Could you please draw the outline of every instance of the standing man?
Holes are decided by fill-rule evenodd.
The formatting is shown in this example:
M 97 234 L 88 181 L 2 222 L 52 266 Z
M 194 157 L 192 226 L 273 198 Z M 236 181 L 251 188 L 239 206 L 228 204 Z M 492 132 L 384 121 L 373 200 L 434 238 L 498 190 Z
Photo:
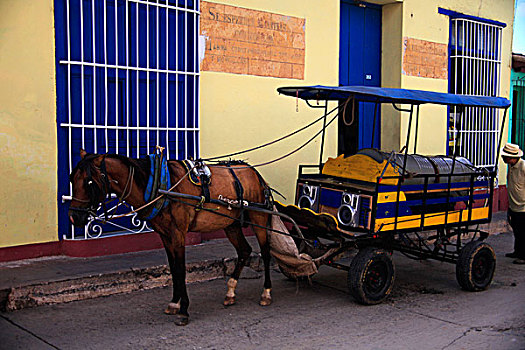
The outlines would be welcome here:
M 525 264 L 525 162 L 522 158 L 523 152 L 517 144 L 507 143 L 502 150 L 501 154 L 504 162 L 508 164 L 507 181 L 507 186 L 509 202 L 508 217 L 509 222 L 513 230 L 514 236 L 514 251 L 505 255 L 507 257 L 516 258 L 512 263 L 519 264 Z

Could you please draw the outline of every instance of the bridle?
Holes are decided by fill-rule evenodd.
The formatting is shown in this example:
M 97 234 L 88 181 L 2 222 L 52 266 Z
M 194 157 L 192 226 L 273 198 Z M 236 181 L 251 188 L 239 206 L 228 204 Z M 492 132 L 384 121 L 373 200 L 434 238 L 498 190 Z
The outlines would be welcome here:
M 73 182 L 73 177 L 77 170 L 85 167 L 86 175 L 84 179 L 84 186 L 88 195 L 88 199 L 83 199 L 75 197 L 70 198 L 74 201 L 81 203 L 89 203 L 89 206 L 84 208 L 78 207 L 69 207 L 69 210 L 88 214 L 97 217 L 96 210 L 100 202 L 97 198 L 107 198 L 111 191 L 111 182 L 118 182 L 109 178 L 107 172 L 105 160 L 107 157 L 103 156 L 100 167 L 95 166 L 91 161 L 100 156 L 96 154 L 87 154 L 72 172 L 70 176 L 70 181 Z M 160 195 L 138 208 L 134 209 L 127 213 L 114 216 L 114 214 L 120 203 L 121 203 L 130 196 L 133 190 L 135 167 L 130 165 L 127 181 L 119 198 L 119 202 L 114 208 L 110 219 L 105 205 L 114 199 L 106 201 L 102 201 L 102 205 L 104 210 L 104 221 L 109 221 L 112 219 L 117 219 L 137 212 L 153 204 L 166 195 Z M 167 191 L 171 191 L 175 188 L 189 175 L 193 168 L 191 168 Z M 96 169 L 100 172 L 101 184 L 93 179 L 92 171 L 92 167 Z
M 72 201 L 76 201 L 82 203 L 86 203 L 90 204 L 87 208 L 75 207 L 70 206 L 69 210 L 89 214 L 96 216 L 96 208 L 100 202 L 97 198 L 106 198 L 110 193 L 110 182 L 108 178 L 105 160 L 103 156 L 100 167 L 96 167 L 91 161 L 99 155 L 90 154 L 84 157 L 83 161 L 88 162 L 86 168 L 85 167 L 86 175 L 84 182 L 84 187 L 88 195 L 88 200 L 72 197 Z M 97 181 L 94 180 L 93 176 L 92 167 L 99 169 L 101 184 Z M 107 212 L 106 203 L 104 200 L 102 204 L 104 211 L 104 217 L 107 218 Z M 72 175 L 76 172 L 74 171 Z

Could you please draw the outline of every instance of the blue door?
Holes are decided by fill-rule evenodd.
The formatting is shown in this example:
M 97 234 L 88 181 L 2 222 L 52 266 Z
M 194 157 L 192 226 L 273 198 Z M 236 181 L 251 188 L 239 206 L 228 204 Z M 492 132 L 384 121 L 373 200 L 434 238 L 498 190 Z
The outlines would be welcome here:
M 351 0 L 342 0 L 340 14 L 340 48 L 339 79 L 340 85 L 356 85 L 381 86 L 381 6 L 364 3 L 357 3 Z M 352 154 L 361 148 L 380 147 L 380 109 L 377 110 L 376 126 L 374 131 L 374 103 L 362 103 L 352 112 L 351 106 L 347 106 L 344 118 L 340 118 L 339 127 L 339 153 Z M 374 135 L 372 144 L 372 133 Z

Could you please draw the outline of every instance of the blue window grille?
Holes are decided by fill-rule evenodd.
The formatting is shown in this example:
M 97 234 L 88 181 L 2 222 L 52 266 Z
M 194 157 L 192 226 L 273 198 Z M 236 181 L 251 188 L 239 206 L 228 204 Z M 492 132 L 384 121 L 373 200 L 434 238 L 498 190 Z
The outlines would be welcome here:
M 199 156 L 199 114 L 198 107 L 199 61 L 198 56 L 199 0 L 55 0 L 58 158 L 58 188 L 59 231 L 61 238 L 83 238 L 98 237 L 106 233 L 137 232 L 148 230 L 146 224 L 131 216 L 109 224 L 102 224 L 92 221 L 83 229 L 74 229 L 67 221 L 67 205 L 63 199 L 68 199 L 72 191 L 67 177 L 80 158 L 79 152 L 81 148 L 93 153 L 114 153 L 136 158 L 152 153 L 157 145 L 165 147 L 169 159 L 182 159 Z M 117 207 L 117 212 L 125 210 Z
M 500 88 L 501 52 L 501 35 L 504 24 L 457 13 L 451 11 L 441 12 L 451 16 L 450 22 L 449 49 L 449 92 L 458 94 L 484 96 L 498 96 Z M 448 153 L 462 156 L 467 158 L 477 166 L 491 168 L 496 164 L 497 147 L 499 136 L 499 111 L 491 108 L 474 108 L 452 107 L 449 110 L 448 135 Z

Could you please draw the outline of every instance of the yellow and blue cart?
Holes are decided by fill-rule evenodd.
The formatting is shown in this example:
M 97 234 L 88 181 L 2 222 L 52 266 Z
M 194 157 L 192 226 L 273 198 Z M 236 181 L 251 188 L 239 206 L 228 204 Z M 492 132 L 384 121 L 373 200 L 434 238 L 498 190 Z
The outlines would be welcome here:
M 488 234 L 477 227 L 491 221 L 495 185 L 497 177 L 497 162 L 502 139 L 503 127 L 510 101 L 500 97 L 469 96 L 413 90 L 355 86 L 330 87 L 326 86 L 308 86 L 304 87 L 283 87 L 278 89 L 279 93 L 304 100 L 312 107 L 319 107 L 311 101 L 324 102 L 325 113 L 324 128 L 336 119 L 345 118 L 344 111 L 353 110 L 358 103 L 375 103 L 374 122 L 376 126 L 378 105 L 390 104 L 397 110 L 408 113 L 409 122 L 406 142 L 401 152 L 385 152 L 372 148 L 361 149 L 356 154 L 345 154 L 323 161 L 324 130 L 319 165 L 299 165 L 295 203 L 290 205 L 276 203 L 277 209 L 297 223 L 299 232 L 295 240 L 300 252 L 310 254 L 322 264 L 348 270 L 348 285 L 351 295 L 362 304 L 374 304 L 383 301 L 391 292 L 395 276 L 392 252 L 397 251 L 413 259 L 433 259 L 456 264 L 457 281 L 462 288 L 469 291 L 477 291 L 487 289 L 492 280 L 496 263 L 494 249 L 484 241 Z M 503 110 L 501 129 L 494 142 L 494 167 L 477 167 L 467 159 L 456 155 L 446 156 L 425 156 L 414 153 L 408 153 L 411 139 L 411 130 L 415 129 L 413 138 L 417 144 L 419 107 L 424 104 L 435 104 L 468 108 L 472 107 L 490 110 Z M 329 101 L 339 102 L 338 116 L 327 120 Z M 358 250 L 348 266 L 337 259 L 353 248 Z

